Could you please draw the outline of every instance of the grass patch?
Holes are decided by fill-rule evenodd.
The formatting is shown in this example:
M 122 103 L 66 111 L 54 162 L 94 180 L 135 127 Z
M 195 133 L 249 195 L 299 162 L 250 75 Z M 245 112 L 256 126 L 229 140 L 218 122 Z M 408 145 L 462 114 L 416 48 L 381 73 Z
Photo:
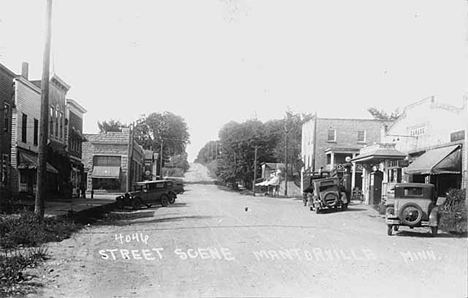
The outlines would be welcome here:
M 52 217 L 41 219 L 33 212 L 27 211 L 22 213 L 1 218 L 0 219 L 0 297 L 11 295 L 23 294 L 22 289 L 22 285 L 25 280 L 23 273 L 24 269 L 34 267 L 43 262 L 47 257 L 47 249 L 40 245 L 49 242 L 61 241 L 69 237 L 75 232 L 81 229 L 84 226 L 71 218 L 59 217 Z

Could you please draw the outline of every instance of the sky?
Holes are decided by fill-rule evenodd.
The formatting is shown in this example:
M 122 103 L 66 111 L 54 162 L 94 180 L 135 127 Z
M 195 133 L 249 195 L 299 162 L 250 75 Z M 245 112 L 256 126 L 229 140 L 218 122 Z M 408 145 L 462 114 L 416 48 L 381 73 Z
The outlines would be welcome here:
M 461 107 L 468 92 L 468 2 L 460 0 L 422 1 L 402 0 L 336 1 L 250 0 L 208 0 L 168 1 L 146 0 L 53 0 L 51 70 L 71 86 L 68 97 L 77 100 L 87 111 L 84 120 L 84 133 L 98 133 L 97 122 L 112 119 L 127 123 L 137 120 L 143 114 L 168 111 L 183 117 L 189 128 L 191 144 L 186 148 L 191 161 L 209 140 L 216 140 L 222 126 L 232 120 L 240 122 L 255 118 L 262 121 L 283 118 L 287 110 L 299 113 L 316 113 L 320 117 L 351 118 L 372 118 L 366 109 L 372 106 L 390 112 L 432 95 L 441 102 Z M 22 62 L 29 62 L 29 79 L 40 79 L 42 74 L 46 0 L 0 0 L 0 63 L 20 75 Z

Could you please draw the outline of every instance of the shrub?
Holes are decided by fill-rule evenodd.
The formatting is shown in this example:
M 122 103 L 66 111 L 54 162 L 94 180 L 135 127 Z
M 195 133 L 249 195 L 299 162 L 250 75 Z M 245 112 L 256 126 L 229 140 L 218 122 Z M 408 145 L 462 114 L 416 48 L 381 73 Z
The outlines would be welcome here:
M 21 251 L 16 249 L 12 251 L 8 251 L 0 254 L 0 296 L 5 296 L 19 291 L 13 286 L 24 281 L 23 270 L 28 267 L 35 267 L 48 257 L 48 253 L 46 248 L 40 247 L 38 248 L 31 248 Z
M 466 202 L 466 189 L 451 189 L 448 193 L 446 201 L 442 209 L 441 213 L 440 228 L 446 231 L 450 232 L 463 233 L 467 233 L 468 231 L 467 209 Z
M 41 245 L 46 242 L 56 241 L 60 241 L 71 236 L 72 233 L 77 231 L 83 226 L 71 219 L 61 218 L 45 218 L 42 222 L 34 212 L 25 212 L 16 217 L 11 217 L 4 219 L 0 219 L 0 245 L 4 248 L 14 248 L 20 246 L 26 246 L 28 247 Z

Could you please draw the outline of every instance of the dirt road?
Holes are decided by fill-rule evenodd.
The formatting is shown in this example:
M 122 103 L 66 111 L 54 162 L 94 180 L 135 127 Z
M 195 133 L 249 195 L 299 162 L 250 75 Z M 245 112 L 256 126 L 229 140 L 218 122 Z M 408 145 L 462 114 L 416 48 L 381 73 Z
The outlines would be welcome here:
M 153 208 L 117 213 L 126 218 L 109 225 L 92 225 L 69 240 L 49 246 L 53 256 L 45 266 L 45 288 L 40 292 L 40 297 L 467 297 L 467 238 L 454 238 L 446 233 L 432 239 L 426 229 L 403 230 L 393 237 L 387 236 L 385 222 L 374 210 L 360 205 L 351 205 L 348 211 L 316 214 L 303 207 L 300 200 L 291 199 L 247 196 L 221 189 L 211 184 L 205 166 L 193 165 L 186 178 L 196 184 L 188 184 L 186 193 L 179 196 L 175 204 L 165 208 Z

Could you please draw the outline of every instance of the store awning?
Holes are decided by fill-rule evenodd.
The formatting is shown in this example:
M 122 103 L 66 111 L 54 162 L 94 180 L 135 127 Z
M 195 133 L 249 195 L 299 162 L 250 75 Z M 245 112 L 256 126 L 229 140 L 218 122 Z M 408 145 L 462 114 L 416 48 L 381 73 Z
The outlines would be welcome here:
M 94 166 L 92 174 L 92 178 L 98 178 L 115 179 L 119 179 L 120 177 L 120 167 L 116 166 Z
M 388 160 L 403 160 L 407 155 L 396 149 L 394 144 L 374 144 L 376 145 L 369 146 L 361 149 L 360 154 L 350 161 L 357 163 L 366 164 L 371 163 L 369 164 L 374 164 L 382 162 Z
M 18 169 L 21 170 L 28 170 L 26 169 L 36 170 L 37 168 L 37 156 L 24 152 L 19 152 L 19 160 Z M 53 166 L 48 163 L 47 162 L 46 167 L 47 171 L 50 173 L 58 174 L 58 171 Z
M 405 173 L 408 174 L 426 175 L 429 174 L 461 174 L 461 150 L 459 145 L 454 145 L 446 147 L 429 150 L 419 157 L 405 169 Z

